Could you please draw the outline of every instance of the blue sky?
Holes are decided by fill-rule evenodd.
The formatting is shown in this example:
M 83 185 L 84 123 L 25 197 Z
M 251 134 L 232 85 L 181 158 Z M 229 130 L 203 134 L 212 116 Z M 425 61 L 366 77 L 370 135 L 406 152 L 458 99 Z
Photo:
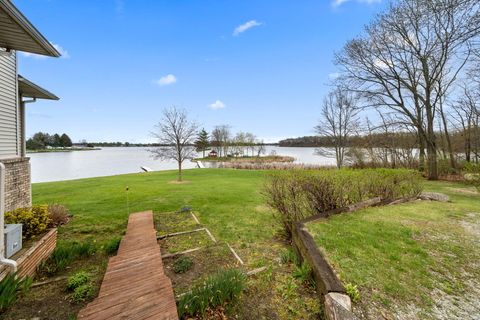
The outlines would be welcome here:
M 340 50 L 345 41 L 361 33 L 363 26 L 377 13 L 385 7 L 385 0 L 211 0 L 86 0 L 82 1 L 48 0 L 14 0 L 17 6 L 44 35 L 65 54 L 61 59 L 43 58 L 20 54 L 19 71 L 22 75 L 58 95 L 61 101 L 40 101 L 27 107 L 27 135 L 38 131 L 68 133 L 73 140 L 151 142 L 150 132 L 161 117 L 161 109 L 174 105 L 186 108 L 192 118 L 210 130 L 216 125 L 225 124 L 231 125 L 233 131 L 250 131 L 266 141 L 274 141 L 286 137 L 311 135 L 318 119 L 322 98 L 328 90 L 329 77 L 336 72 L 332 59 L 335 51 Z

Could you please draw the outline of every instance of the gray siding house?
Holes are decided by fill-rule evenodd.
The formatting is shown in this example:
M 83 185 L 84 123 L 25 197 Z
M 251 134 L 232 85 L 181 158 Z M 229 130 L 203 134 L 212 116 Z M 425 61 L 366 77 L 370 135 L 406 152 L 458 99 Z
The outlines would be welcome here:
M 5 166 L 5 194 L 0 196 L 4 197 L 6 211 L 31 205 L 30 165 L 25 148 L 25 108 L 27 103 L 33 102 L 37 99 L 44 99 L 59 100 L 56 96 L 21 76 L 17 72 L 18 67 L 17 51 L 26 52 L 54 57 L 59 57 L 60 53 L 53 46 L 25 17 L 9 0 L 0 0 L 0 160 Z

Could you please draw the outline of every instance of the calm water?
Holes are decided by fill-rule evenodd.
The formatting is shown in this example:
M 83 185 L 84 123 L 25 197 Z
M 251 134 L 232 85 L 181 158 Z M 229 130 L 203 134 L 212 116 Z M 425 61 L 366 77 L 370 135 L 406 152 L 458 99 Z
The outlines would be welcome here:
M 155 170 L 167 170 L 176 169 L 176 163 L 171 161 L 164 161 L 152 159 L 148 148 L 140 147 L 130 147 L 128 148 L 102 148 L 101 150 L 85 151 L 41 153 L 28 154 L 31 159 L 32 182 L 42 182 L 68 180 L 83 178 L 141 172 L 140 166 L 145 166 Z M 278 155 L 291 156 L 295 158 L 297 163 L 329 165 L 334 165 L 336 160 L 316 155 L 315 154 L 315 148 L 303 148 L 279 147 L 267 146 L 266 154 L 270 154 L 273 150 Z M 197 164 L 187 161 L 184 164 L 184 169 L 195 168 Z

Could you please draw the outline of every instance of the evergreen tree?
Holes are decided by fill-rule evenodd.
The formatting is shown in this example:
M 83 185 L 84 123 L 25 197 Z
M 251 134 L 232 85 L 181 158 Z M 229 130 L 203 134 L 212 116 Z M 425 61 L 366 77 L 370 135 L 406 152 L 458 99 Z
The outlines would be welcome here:
M 205 151 L 208 149 L 209 145 L 209 136 L 206 130 L 204 129 L 202 129 L 199 133 L 195 142 L 196 151 L 199 152 L 203 152 L 203 158 L 205 158 Z
M 71 139 L 70 138 L 67 134 L 63 133 L 60 138 L 60 146 L 63 147 L 71 147 L 73 144 Z

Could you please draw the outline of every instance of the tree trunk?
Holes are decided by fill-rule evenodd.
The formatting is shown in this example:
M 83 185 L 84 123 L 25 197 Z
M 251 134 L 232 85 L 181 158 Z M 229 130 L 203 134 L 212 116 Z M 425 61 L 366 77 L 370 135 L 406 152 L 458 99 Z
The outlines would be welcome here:
M 182 181 L 182 162 L 180 161 L 178 161 L 178 181 Z
M 454 154 L 450 137 L 448 130 L 447 123 L 445 115 L 443 111 L 443 107 L 441 107 L 440 112 L 442 120 L 445 137 L 447 144 L 447 148 L 449 155 L 450 161 L 450 165 L 452 169 L 455 169 L 456 167 L 455 157 Z
M 428 169 L 428 179 L 431 180 L 438 180 L 437 156 L 437 149 L 434 141 L 429 141 L 427 144 L 427 149 Z
M 419 170 L 420 172 L 424 172 L 425 170 L 425 140 L 423 136 L 419 133 L 418 135 L 419 141 Z

